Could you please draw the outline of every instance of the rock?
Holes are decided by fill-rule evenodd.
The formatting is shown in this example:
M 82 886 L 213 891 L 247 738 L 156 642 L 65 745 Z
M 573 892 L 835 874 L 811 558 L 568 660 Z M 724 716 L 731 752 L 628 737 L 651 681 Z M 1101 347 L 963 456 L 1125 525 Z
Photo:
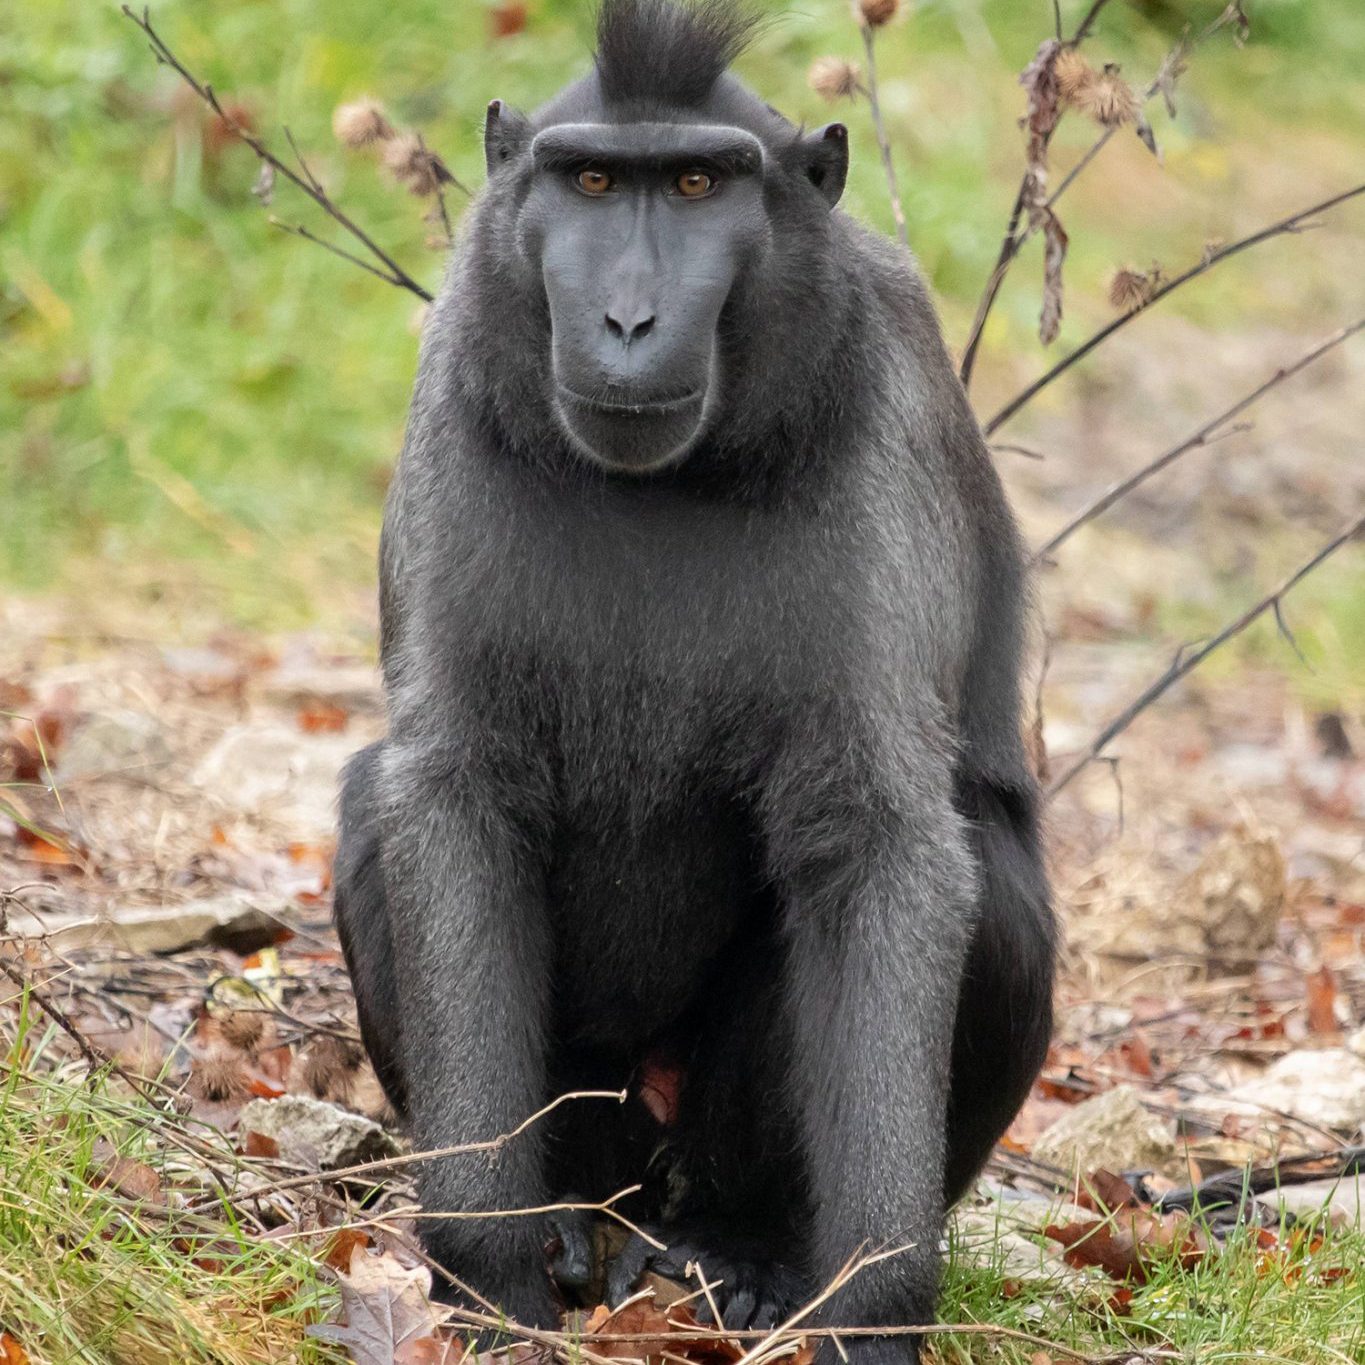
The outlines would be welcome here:
M 1088 952 L 1129 961 L 1149 961 L 1155 957 L 1208 958 L 1230 965 L 1251 963 L 1273 943 L 1285 901 L 1287 880 L 1286 863 L 1275 835 L 1239 826 L 1214 842 L 1198 866 L 1174 890 L 1164 895 L 1147 887 L 1134 887 L 1118 900 L 1076 916 L 1069 937 Z
M 279 668 L 262 673 L 255 681 L 254 689 L 263 699 L 277 705 L 299 706 L 316 700 L 340 707 L 349 713 L 379 715 L 383 708 L 380 674 L 373 665 L 282 664 Z
M 103 945 L 139 953 L 166 954 L 204 945 L 224 948 L 245 955 L 278 941 L 289 904 L 285 899 L 232 893 L 173 906 L 119 911 L 116 917 L 83 920 L 59 930 L 62 949 Z
M 1275 1110 L 1316 1126 L 1353 1133 L 1365 1125 L 1365 1059 L 1346 1048 L 1294 1051 L 1274 1062 L 1264 1073 L 1226 1093 L 1224 1101 L 1254 1106 L 1262 1112 Z
M 173 757 L 161 721 L 142 712 L 121 710 L 89 716 L 80 722 L 61 748 L 54 775 L 57 785 L 93 776 L 124 775 L 145 776 L 167 765 Z
M 1206 952 L 1229 961 L 1250 961 L 1273 945 L 1286 894 L 1286 864 L 1275 835 L 1238 826 L 1217 840 L 1174 896 L 1177 913 L 1201 926 Z
M 1171 1166 L 1177 1150 L 1169 1126 L 1146 1110 L 1134 1086 L 1121 1085 L 1077 1105 L 1048 1128 L 1034 1144 L 1031 1155 L 1037 1161 L 1074 1174 L 1087 1175 L 1101 1168 L 1117 1173 L 1130 1170 L 1162 1169 Z
M 950 1237 L 954 1251 L 970 1263 L 991 1268 L 1005 1278 L 1051 1285 L 1061 1292 L 1076 1295 L 1085 1288 L 1091 1277 L 1065 1263 L 1062 1245 L 1042 1237 L 1042 1229 L 1055 1222 L 1069 1223 L 1090 1218 L 1090 1214 L 1069 1203 L 981 1183 L 974 1197 L 958 1205 L 951 1216 Z
M 308 735 L 276 725 L 245 724 L 231 727 L 202 760 L 191 777 L 195 784 L 233 810 L 246 815 L 270 815 L 305 838 L 327 837 L 334 830 L 340 766 L 358 747 L 356 739 L 342 735 Z
M 398 1146 L 379 1124 L 324 1101 L 302 1095 L 287 1095 L 271 1100 L 253 1100 L 242 1108 L 238 1126 L 239 1136 L 252 1132 L 274 1139 L 283 1161 L 317 1171 L 331 1170 L 397 1155 Z
M 1283 1210 L 1301 1219 L 1312 1219 L 1315 1215 L 1325 1214 L 1336 1226 L 1365 1229 L 1365 1173 L 1338 1179 L 1325 1179 L 1289 1186 L 1257 1196 L 1259 1202 L 1277 1212 Z

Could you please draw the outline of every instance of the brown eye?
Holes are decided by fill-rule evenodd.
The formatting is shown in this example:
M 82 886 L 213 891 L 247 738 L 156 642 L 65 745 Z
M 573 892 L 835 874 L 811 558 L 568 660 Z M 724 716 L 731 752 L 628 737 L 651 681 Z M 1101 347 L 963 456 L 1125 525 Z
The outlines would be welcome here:
M 681 196 L 691 198 L 703 197 L 711 192 L 715 186 L 715 182 L 712 177 L 704 172 L 695 170 L 686 172 L 679 176 L 676 182 L 676 189 Z
M 582 192 L 591 196 L 597 196 L 607 193 L 613 184 L 610 175 L 602 170 L 589 168 L 577 173 L 577 185 Z

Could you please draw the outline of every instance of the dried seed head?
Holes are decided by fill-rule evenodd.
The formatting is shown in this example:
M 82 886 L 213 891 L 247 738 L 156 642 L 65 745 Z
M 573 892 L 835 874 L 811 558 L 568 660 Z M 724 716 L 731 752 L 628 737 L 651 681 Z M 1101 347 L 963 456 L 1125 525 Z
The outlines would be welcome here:
M 814 61 L 809 69 L 807 78 L 810 88 L 827 100 L 833 101 L 842 98 L 852 98 L 860 91 L 862 84 L 862 70 L 857 64 L 836 56 L 822 56 Z
M 1076 105 L 1105 127 L 1115 127 L 1135 122 L 1141 111 L 1141 103 L 1136 93 L 1120 75 L 1117 67 L 1110 64 L 1088 85 L 1078 92 L 1075 101 Z
M 387 141 L 395 137 L 395 129 L 389 121 L 382 106 L 375 100 L 365 97 L 353 102 L 337 106 L 333 115 L 333 132 L 338 141 L 350 148 L 363 148 L 378 142 Z
M 193 1062 L 187 1087 L 194 1096 L 207 1101 L 222 1102 L 245 1097 L 248 1092 L 247 1076 L 239 1058 L 223 1052 L 211 1052 Z
M 325 1034 L 311 1043 L 301 1061 L 299 1077 L 308 1090 L 319 1098 L 344 1098 L 352 1088 L 354 1072 L 362 1060 L 360 1050 L 351 1042 Z
M 871 28 L 878 28 L 889 22 L 899 10 L 899 0 L 855 0 L 854 7 L 855 17 L 861 25 Z
M 231 1011 L 219 1020 L 219 1032 L 223 1040 L 232 1047 L 248 1053 L 255 1052 L 266 1031 L 266 1016 L 261 1010 L 245 1009 Z
M 1098 75 L 1077 49 L 1068 47 L 1061 50 L 1055 61 L 1053 70 L 1060 96 L 1064 102 L 1075 104 L 1081 92 L 1098 80 Z
M 1111 279 L 1108 291 L 1109 300 L 1115 308 L 1130 312 L 1144 305 L 1150 298 L 1156 284 L 1155 275 L 1127 265 L 1117 270 Z
M 451 180 L 450 173 L 437 155 L 425 146 L 420 136 L 414 133 L 403 133 L 392 138 L 386 143 L 383 154 L 384 164 L 398 182 L 415 195 L 423 197 L 435 194 L 443 184 Z

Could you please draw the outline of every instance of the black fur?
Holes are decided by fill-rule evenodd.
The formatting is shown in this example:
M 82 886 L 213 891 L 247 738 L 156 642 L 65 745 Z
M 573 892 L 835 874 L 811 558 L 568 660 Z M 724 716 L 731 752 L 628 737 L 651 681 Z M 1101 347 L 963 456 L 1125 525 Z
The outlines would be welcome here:
M 596 69 L 603 96 L 610 105 L 637 101 L 686 109 L 700 105 L 749 40 L 757 22 L 754 12 L 731 0 L 704 0 L 687 8 L 663 0 L 605 0 L 598 12 Z
M 598 1200 L 641 1182 L 629 1213 L 731 1268 L 744 1313 L 823 1284 L 860 1246 L 909 1243 L 914 1249 L 864 1270 L 831 1302 L 825 1321 L 879 1325 L 931 1320 L 942 1213 L 971 1180 L 1026 1092 L 1047 1047 L 1053 945 L 1033 782 L 1020 738 L 1020 652 L 1026 611 L 1020 544 L 984 446 L 907 255 L 834 211 L 812 172 L 833 156 L 725 76 L 705 72 L 739 40 L 707 9 L 701 20 L 649 0 L 610 0 L 597 71 L 526 120 L 498 112 L 489 179 L 429 320 L 402 463 L 390 495 L 381 553 L 382 650 L 390 706 L 390 736 L 354 759 L 345 779 L 336 911 L 368 1049 L 420 1147 L 494 1137 L 567 1089 L 631 1087 L 669 1067 L 681 1080 L 675 1122 L 661 1128 L 641 1101 L 570 1103 L 508 1145 L 496 1158 L 453 1158 L 420 1167 L 428 1208 L 471 1211 L 531 1207 L 571 1191 Z M 547 220 L 535 205 L 558 192 L 531 163 L 533 139 L 545 128 L 636 121 L 747 130 L 763 147 L 759 244 L 726 263 L 724 241 L 751 212 L 714 204 L 719 263 L 735 273 L 714 331 L 705 415 L 675 463 L 647 478 L 608 473 L 568 430 L 557 397 L 543 245 L 616 209 L 562 199 Z M 519 1319 L 544 1325 L 557 1316 L 545 1264 L 546 1227 L 531 1217 L 428 1224 L 428 1246 L 448 1266 Z M 674 298 L 662 284 L 648 300 L 660 324 L 637 352 L 643 374 L 668 341 Z M 915 1358 L 911 1338 L 858 1339 L 863 1357 Z M 649 65 L 648 32 L 659 31 L 675 79 Z M 601 322 L 592 279 L 584 283 L 584 319 Z

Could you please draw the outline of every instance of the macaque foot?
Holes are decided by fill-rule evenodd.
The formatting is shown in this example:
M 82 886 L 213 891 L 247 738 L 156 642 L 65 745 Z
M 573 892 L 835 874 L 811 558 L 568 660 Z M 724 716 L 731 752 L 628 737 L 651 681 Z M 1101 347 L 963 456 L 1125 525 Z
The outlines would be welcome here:
M 650 1234 L 667 1245 L 662 1251 L 639 1235 L 633 1236 L 614 1260 L 608 1272 L 608 1303 L 614 1307 L 636 1291 L 643 1276 L 651 1272 L 692 1288 L 701 1285 L 697 1275 L 703 1275 L 710 1290 L 693 1301 L 698 1320 L 711 1323 L 713 1301 L 723 1327 L 736 1330 L 773 1328 L 803 1304 L 809 1285 L 798 1272 L 776 1260 L 763 1246 L 703 1230 L 677 1231 L 650 1229 Z

